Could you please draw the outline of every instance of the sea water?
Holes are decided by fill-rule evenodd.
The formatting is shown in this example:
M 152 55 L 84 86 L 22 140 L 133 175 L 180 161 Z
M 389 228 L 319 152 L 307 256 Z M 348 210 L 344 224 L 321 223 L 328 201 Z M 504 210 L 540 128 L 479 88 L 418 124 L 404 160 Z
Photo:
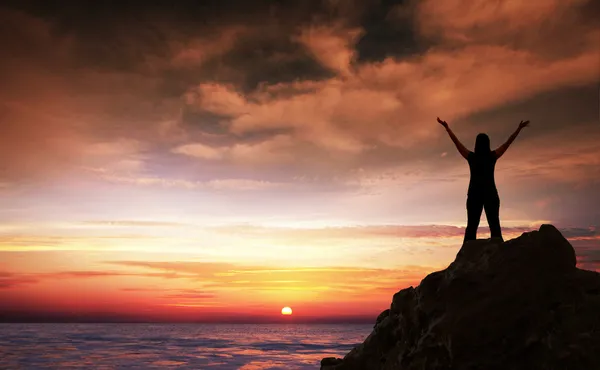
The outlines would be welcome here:
M 361 343 L 372 330 L 372 325 L 358 324 L 0 324 L 0 369 L 156 369 L 160 368 L 201 369 L 318 369 L 321 358 L 331 356 L 342 357 L 357 344 Z

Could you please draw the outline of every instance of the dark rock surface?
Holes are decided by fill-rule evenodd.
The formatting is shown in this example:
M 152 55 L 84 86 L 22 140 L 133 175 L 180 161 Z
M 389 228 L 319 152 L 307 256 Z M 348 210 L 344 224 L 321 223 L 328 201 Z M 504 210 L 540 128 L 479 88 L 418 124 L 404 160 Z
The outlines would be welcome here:
M 436 370 L 446 369 L 525 370 L 541 369 L 558 370 L 600 369 L 600 273 L 576 268 L 575 250 L 553 225 L 542 225 L 539 231 L 528 232 L 515 239 L 505 242 L 490 240 L 478 240 L 465 243 L 450 266 L 444 270 L 432 273 L 422 280 L 418 287 L 403 289 L 394 295 L 390 309 L 379 314 L 373 331 L 364 342 L 348 353 L 343 360 L 330 358 L 322 362 L 322 370 L 369 369 Z

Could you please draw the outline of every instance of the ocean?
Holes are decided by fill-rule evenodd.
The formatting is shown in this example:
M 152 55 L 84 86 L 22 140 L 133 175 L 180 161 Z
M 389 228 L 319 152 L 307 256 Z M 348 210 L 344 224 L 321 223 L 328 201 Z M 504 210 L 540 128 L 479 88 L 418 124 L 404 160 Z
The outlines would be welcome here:
M 356 345 L 362 342 L 372 330 L 372 325 L 358 324 L 0 324 L 0 369 L 167 369 L 319 369 L 321 358 L 331 356 L 342 357 Z

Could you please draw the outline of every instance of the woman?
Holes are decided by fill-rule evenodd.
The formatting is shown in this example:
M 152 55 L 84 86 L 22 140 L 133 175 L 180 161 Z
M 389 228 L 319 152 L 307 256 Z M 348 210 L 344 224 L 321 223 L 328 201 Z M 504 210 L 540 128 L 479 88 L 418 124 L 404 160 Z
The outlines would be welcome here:
M 499 210 L 500 202 L 494 179 L 494 171 L 496 162 L 505 152 L 518 135 L 520 131 L 528 125 L 530 121 L 521 121 L 518 128 L 509 138 L 505 143 L 495 150 L 491 152 L 489 136 L 481 132 L 476 139 L 474 152 L 467 150 L 450 129 L 447 123 L 438 117 L 437 120 L 446 130 L 462 156 L 468 161 L 470 169 L 470 179 L 467 200 L 467 206 L 468 222 L 465 232 L 464 241 L 476 239 L 477 228 L 478 228 L 482 210 L 485 209 L 486 216 L 490 228 L 491 238 L 497 238 L 502 239 L 499 217 Z

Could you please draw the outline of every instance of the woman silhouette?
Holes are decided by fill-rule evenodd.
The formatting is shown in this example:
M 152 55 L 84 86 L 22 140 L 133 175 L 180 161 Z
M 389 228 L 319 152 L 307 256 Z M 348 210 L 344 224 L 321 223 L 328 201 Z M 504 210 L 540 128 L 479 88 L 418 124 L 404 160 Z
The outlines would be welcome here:
M 520 131 L 528 125 L 530 121 L 521 121 L 518 128 L 503 145 L 492 151 L 490 147 L 490 139 L 486 134 L 480 133 L 476 139 L 474 152 L 467 150 L 450 129 L 447 123 L 438 117 L 437 120 L 446 130 L 462 156 L 468 161 L 470 169 L 470 179 L 467 198 L 467 210 L 468 220 L 464 237 L 464 241 L 476 239 L 477 230 L 481 216 L 482 210 L 485 209 L 486 216 L 490 228 L 491 238 L 498 238 L 502 240 L 501 228 L 499 218 L 499 212 L 500 202 L 494 179 L 494 171 L 496 162 L 505 152 L 518 135 Z

